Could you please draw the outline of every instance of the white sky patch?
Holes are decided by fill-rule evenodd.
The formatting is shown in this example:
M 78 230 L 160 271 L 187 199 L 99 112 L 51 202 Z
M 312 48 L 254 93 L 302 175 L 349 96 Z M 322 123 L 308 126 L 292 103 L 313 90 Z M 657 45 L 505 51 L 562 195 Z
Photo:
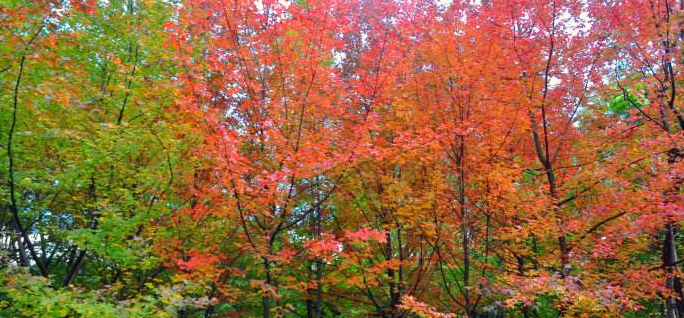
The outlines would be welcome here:
M 336 67 L 340 67 L 342 66 L 345 59 L 346 59 L 347 55 L 345 52 L 335 51 L 333 51 L 332 54 L 333 65 Z

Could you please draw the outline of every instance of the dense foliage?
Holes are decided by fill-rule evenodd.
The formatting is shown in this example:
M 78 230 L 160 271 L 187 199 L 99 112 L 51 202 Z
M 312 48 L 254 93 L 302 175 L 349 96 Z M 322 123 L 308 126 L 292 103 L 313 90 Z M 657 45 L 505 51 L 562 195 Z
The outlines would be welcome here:
M 408 317 L 684 317 L 683 253 L 684 228 L 684 0 L 487 0 L 483 1 L 385 0 L 40 0 L 0 0 L 0 317 Z

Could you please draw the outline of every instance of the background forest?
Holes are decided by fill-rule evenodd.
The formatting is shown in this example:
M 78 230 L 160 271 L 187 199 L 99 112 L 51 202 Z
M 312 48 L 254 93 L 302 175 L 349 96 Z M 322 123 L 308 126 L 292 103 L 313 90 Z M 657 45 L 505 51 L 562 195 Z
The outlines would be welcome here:
M 684 1 L 664 0 L 87 0 L 0 0 L 0 317 L 265 317 L 493 318 L 498 317 L 649 317 L 684 318 L 684 249 Z

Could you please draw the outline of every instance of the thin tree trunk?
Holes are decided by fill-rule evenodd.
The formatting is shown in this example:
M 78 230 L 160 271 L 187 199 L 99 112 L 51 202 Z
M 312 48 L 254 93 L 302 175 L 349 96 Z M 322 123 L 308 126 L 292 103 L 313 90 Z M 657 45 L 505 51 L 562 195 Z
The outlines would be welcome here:
M 262 297 L 262 318 L 271 318 L 271 301 L 270 294 L 264 294 Z M 265 257 L 263 261 L 266 273 L 265 283 L 270 289 L 271 285 L 270 264 L 270 261 Z M 272 292 L 269 289 L 267 292 L 268 293 Z

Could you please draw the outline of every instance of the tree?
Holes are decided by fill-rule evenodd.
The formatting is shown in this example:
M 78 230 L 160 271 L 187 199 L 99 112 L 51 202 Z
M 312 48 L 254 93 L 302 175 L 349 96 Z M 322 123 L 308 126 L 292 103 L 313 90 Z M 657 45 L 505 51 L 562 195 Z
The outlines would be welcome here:
M 2 89 L 0 120 L 2 147 L 0 175 L 2 180 L 0 225 L 3 245 L 2 272 L 4 301 L 0 316 L 37 315 L 64 316 L 68 310 L 100 312 L 104 314 L 121 302 L 138 300 L 141 293 L 154 294 L 169 286 L 162 284 L 165 270 L 152 250 L 152 240 L 156 233 L 153 223 L 180 203 L 173 196 L 183 164 L 180 160 L 190 139 L 185 138 L 176 113 L 168 111 L 175 105 L 166 97 L 175 95 L 176 87 L 170 83 L 174 70 L 168 68 L 169 52 L 160 47 L 165 41 L 163 25 L 172 11 L 169 4 L 133 1 L 114 1 L 107 4 L 91 1 L 44 1 L 30 2 L 17 1 L 2 3 L 3 26 L 0 62 L 3 68 L 0 78 Z M 22 309 L 22 304 L 49 302 L 52 297 L 72 298 L 74 307 L 82 301 L 85 308 L 51 311 L 45 307 Z M 49 280 L 27 279 L 26 285 L 17 281 L 24 273 L 11 268 L 18 265 Z M 77 286 L 87 291 L 71 290 L 71 286 Z M 28 293 L 35 298 L 27 298 L 21 293 Z

